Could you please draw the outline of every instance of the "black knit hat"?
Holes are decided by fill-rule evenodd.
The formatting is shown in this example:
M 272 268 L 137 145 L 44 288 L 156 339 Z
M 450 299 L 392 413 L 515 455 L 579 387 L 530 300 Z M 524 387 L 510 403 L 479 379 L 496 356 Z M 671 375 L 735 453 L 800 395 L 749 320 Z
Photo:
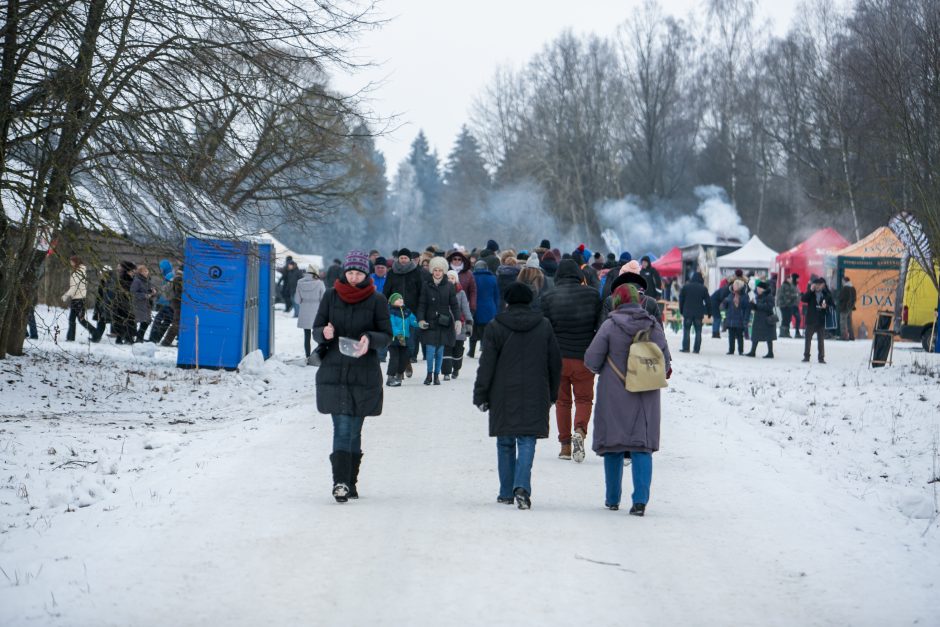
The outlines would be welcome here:
M 539 247 L 540 248 L 546 249 L 550 249 L 551 247 L 550 241 L 547 239 L 543 239 L 540 244 Z
M 517 281 L 510 284 L 505 290 L 503 296 L 507 305 L 522 304 L 530 304 L 533 299 L 533 294 L 530 288 L 524 284 Z
M 411 258 L 412 255 L 410 250 L 406 247 L 403 247 L 397 251 L 397 253 L 396 257 L 406 256 L 410 258 Z

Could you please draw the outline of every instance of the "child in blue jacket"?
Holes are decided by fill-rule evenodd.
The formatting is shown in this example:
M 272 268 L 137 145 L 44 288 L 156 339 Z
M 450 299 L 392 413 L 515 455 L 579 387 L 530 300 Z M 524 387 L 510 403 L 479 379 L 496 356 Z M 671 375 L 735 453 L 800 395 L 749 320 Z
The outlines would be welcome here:
M 392 293 L 389 298 L 389 304 L 392 332 L 392 341 L 389 347 L 389 363 L 387 373 L 387 387 L 401 387 L 404 375 L 410 362 L 410 351 L 408 347 L 408 339 L 411 334 L 411 329 L 418 327 L 417 319 L 411 311 L 405 307 L 403 298 L 400 293 Z

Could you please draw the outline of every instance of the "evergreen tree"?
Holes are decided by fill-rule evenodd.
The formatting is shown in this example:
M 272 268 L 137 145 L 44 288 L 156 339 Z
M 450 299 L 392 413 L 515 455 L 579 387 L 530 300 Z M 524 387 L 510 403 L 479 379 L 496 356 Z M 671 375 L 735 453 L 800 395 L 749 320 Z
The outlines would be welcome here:
M 480 220 L 488 201 L 488 195 L 492 185 L 490 175 L 486 168 L 479 143 L 464 125 L 446 162 L 442 209 L 449 237 L 461 237 L 463 244 L 480 241 L 483 236 Z
M 439 162 L 436 152 L 431 152 L 428 141 L 422 129 L 413 142 L 408 160 L 415 173 L 417 187 L 420 191 L 423 200 L 421 218 L 427 218 L 439 217 L 442 185 Z

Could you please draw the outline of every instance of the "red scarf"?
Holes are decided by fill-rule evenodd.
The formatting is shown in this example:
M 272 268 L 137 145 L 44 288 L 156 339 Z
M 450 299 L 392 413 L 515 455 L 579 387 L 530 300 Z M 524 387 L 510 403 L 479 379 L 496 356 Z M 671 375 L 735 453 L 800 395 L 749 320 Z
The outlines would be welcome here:
M 375 293 L 375 286 L 370 277 L 367 280 L 358 286 L 353 286 L 338 279 L 334 283 L 334 288 L 342 301 L 348 304 L 356 304 L 365 300 Z

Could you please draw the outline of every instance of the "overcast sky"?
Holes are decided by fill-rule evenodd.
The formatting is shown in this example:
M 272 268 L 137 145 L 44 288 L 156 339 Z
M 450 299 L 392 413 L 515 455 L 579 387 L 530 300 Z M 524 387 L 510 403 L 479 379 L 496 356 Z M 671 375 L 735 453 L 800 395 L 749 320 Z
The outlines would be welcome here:
M 519 67 L 567 27 L 578 33 L 612 34 L 617 26 L 629 17 L 639 0 L 384 0 L 379 4 L 379 17 L 391 19 L 382 28 L 365 34 L 356 45 L 355 54 L 359 59 L 374 61 L 379 65 L 348 77 L 337 77 L 335 84 L 344 91 L 354 91 L 371 82 L 381 83 L 369 95 L 372 110 L 384 119 L 397 114 L 399 128 L 378 139 L 378 148 L 385 154 L 390 181 L 419 129 L 423 128 L 432 146 L 444 161 L 462 124 L 467 121 L 473 100 L 488 83 L 500 65 Z M 780 34 L 788 30 L 797 0 L 763 0 L 760 12 L 760 21 L 770 20 L 773 33 Z M 682 18 L 703 5 L 699 0 L 660 0 L 666 11 Z

